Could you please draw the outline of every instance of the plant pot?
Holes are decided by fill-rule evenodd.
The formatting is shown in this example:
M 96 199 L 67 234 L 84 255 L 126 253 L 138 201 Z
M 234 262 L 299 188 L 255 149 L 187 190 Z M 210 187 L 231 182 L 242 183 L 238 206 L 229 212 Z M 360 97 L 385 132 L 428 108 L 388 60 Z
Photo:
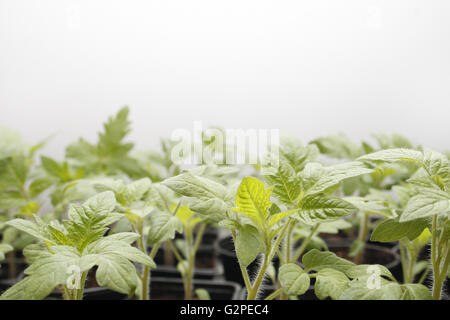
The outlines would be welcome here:
M 10 271 L 10 266 L 8 262 L 8 255 L 12 253 L 7 253 L 7 259 L 1 262 L 0 271 L 0 294 L 19 281 L 22 277 L 23 272 L 28 266 L 23 256 L 21 251 L 14 251 L 15 257 L 15 266 L 16 270 L 11 278 Z
M 243 286 L 245 285 L 242 275 L 237 257 L 235 252 L 234 245 L 231 235 L 218 241 L 217 244 L 217 252 L 219 260 L 222 262 L 224 271 L 224 276 L 227 281 L 231 281 L 236 282 Z M 250 276 L 256 274 L 258 270 L 259 264 L 260 266 L 259 257 L 247 267 L 247 271 Z M 272 262 L 275 268 L 278 269 L 279 265 L 279 259 L 275 256 Z
M 209 245 L 201 245 L 197 252 L 195 261 L 196 265 L 194 271 L 194 279 L 201 279 L 210 280 L 223 275 L 224 269 L 221 263 L 216 258 L 215 252 L 216 252 L 214 247 Z M 152 276 L 159 277 L 182 278 L 177 268 L 177 261 L 175 257 L 171 257 L 172 265 L 165 265 L 165 251 L 161 248 L 157 253 L 154 259 L 157 265 L 157 268 L 151 271 Z
M 96 267 L 90 270 L 86 279 L 84 292 L 83 293 L 83 300 L 124 300 L 128 298 L 128 295 L 113 291 L 108 288 L 99 286 L 95 278 Z M 62 293 L 60 290 L 55 289 L 45 300 L 63 300 Z
M 214 246 L 218 238 L 219 232 L 217 228 L 207 225 L 204 232 L 202 239 L 200 243 L 201 246 L 205 245 L 206 246 Z M 184 238 L 184 234 L 176 233 L 175 239 L 182 239 Z M 194 233 L 194 237 L 196 236 L 198 227 Z
M 389 269 L 396 279 L 401 275 L 401 260 L 399 255 L 395 251 L 388 248 L 372 244 L 366 244 L 364 249 L 364 253 L 363 257 L 362 264 L 377 264 L 382 265 Z M 353 242 L 344 240 L 340 242 L 327 243 L 330 252 L 334 252 L 338 256 L 348 260 L 354 262 L 354 258 L 349 256 L 350 249 Z
M 356 239 L 356 235 L 352 233 L 353 230 L 346 231 L 340 230 L 339 231 L 339 232 L 335 234 L 327 233 L 320 233 L 319 236 L 322 239 L 328 244 L 328 243 L 332 244 L 333 243 L 339 243 L 343 241 L 352 241 Z
M 150 285 L 150 296 L 151 300 L 184 300 L 184 289 L 182 280 L 174 278 L 162 278 L 152 277 Z M 202 288 L 208 291 L 212 300 L 237 300 L 241 291 L 241 286 L 236 283 L 223 281 L 194 280 L 193 284 L 194 290 Z

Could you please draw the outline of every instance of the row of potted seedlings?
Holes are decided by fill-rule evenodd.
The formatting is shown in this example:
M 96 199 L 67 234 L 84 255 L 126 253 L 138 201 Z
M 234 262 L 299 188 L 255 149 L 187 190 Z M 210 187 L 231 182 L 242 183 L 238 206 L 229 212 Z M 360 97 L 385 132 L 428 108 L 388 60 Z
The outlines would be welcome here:
M 38 165 L 35 154 L 44 143 L 33 146 L 25 145 L 12 131 L 4 131 L 0 140 L 0 232 L 0 283 L 1 299 L 218 299 L 222 300 L 245 299 L 301 299 L 442 299 L 447 293 L 446 281 L 450 262 L 450 227 L 448 216 L 450 197 L 450 168 L 447 155 L 413 145 L 400 135 L 377 135 L 377 149 L 366 142 L 356 143 L 341 135 L 318 138 L 306 146 L 294 137 L 283 137 L 275 160 L 271 152 L 257 165 L 242 167 L 206 163 L 184 170 L 172 160 L 173 141 L 163 140 L 160 152 L 132 153 L 133 144 L 123 141 L 129 132 L 128 107 L 106 121 L 95 145 L 82 139 L 68 146 L 63 162 L 42 156 Z M 216 146 L 217 142 L 205 133 L 203 137 L 203 151 L 227 150 Z

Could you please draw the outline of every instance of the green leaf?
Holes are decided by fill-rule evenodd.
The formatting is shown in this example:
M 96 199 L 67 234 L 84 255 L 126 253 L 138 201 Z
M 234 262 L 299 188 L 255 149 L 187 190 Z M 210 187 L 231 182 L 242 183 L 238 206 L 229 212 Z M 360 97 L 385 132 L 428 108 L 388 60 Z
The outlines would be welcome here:
M 216 199 L 214 198 L 222 199 L 227 192 L 227 189 L 222 185 L 212 180 L 202 177 L 193 175 L 189 173 L 183 173 L 177 176 L 172 177 L 163 181 L 162 184 L 168 187 L 178 193 L 184 196 L 202 199 Z
M 11 287 L 7 290 L 0 296 L 0 300 L 41 300 L 48 296 L 55 288 L 58 284 L 52 279 L 53 274 L 49 273 L 47 274 L 39 274 L 34 276 L 30 276 L 25 278 Z
M 66 246 L 52 246 L 52 254 L 48 252 L 42 252 L 40 256 L 25 271 L 26 277 L 2 294 L 1 299 L 10 300 L 10 299 L 29 300 L 39 300 L 44 298 L 50 294 L 57 285 L 65 285 L 70 274 L 68 271 L 70 267 L 76 266 L 83 272 L 90 269 L 93 265 L 89 260 L 84 257 L 80 257 L 79 253 L 73 248 Z
M 282 137 L 280 145 L 277 167 L 269 165 L 263 165 L 263 172 L 265 172 L 265 180 L 269 185 L 273 186 L 273 195 L 284 203 L 289 205 L 296 203 L 301 193 L 301 179 L 297 174 L 302 170 L 309 161 L 314 161 L 317 156 L 318 152 L 317 148 L 313 145 L 309 145 L 305 147 L 302 144 L 297 138 L 291 137 Z
M 95 264 L 99 266 L 96 273 L 96 279 L 99 285 L 107 287 L 115 291 L 125 294 L 129 294 L 134 291 L 138 285 L 136 270 L 133 264 L 126 259 L 122 258 L 118 252 L 116 253 L 110 253 L 98 255 L 95 256 Z
M 330 268 L 326 268 L 319 271 L 316 277 L 315 289 L 315 293 L 318 298 L 322 300 L 329 297 L 335 300 L 339 299 L 342 294 L 349 286 L 349 280 L 344 273 Z
M 149 220 L 148 224 L 149 228 L 147 240 L 148 245 L 154 245 L 158 243 L 162 243 L 170 239 L 174 239 L 176 232 L 182 233 L 183 227 L 181 221 L 170 213 L 159 211 L 155 211 L 149 216 Z
M 328 222 L 336 220 L 348 215 L 356 213 L 358 210 L 355 206 L 348 202 L 337 197 L 320 194 L 305 198 L 301 204 L 301 207 L 298 213 L 298 219 L 307 224 L 314 224 L 320 222 Z
M 194 211 L 212 221 L 218 222 L 226 218 L 226 210 L 232 206 L 233 200 L 229 190 L 224 186 L 212 180 L 203 177 L 195 176 L 189 173 L 183 173 L 179 175 L 165 180 L 162 183 L 162 184 L 189 199 L 189 207 Z
M 374 280 L 370 277 L 364 277 L 358 278 L 350 282 L 350 287 L 344 291 L 339 300 L 399 300 L 402 296 L 402 291 L 401 287 L 398 283 L 390 282 L 382 278 L 379 278 L 380 282 L 379 287 L 371 282 Z
M 420 162 L 423 158 L 423 154 L 419 151 L 402 148 L 396 148 L 392 149 L 388 149 L 375 152 L 361 157 L 356 160 L 363 161 L 383 161 L 387 162 L 404 161 L 411 161 Z
M 310 284 L 310 278 L 308 274 L 299 266 L 292 263 L 281 265 L 279 272 L 279 280 L 283 290 L 288 296 L 296 296 L 304 294 L 309 288 Z
M 2 190 L 0 193 L 0 209 L 10 209 L 19 207 L 24 204 L 26 200 L 24 198 L 21 192 L 12 190 L 5 190 L 7 191 Z
M 421 284 L 403 284 L 402 287 L 405 290 L 401 299 L 404 300 L 432 300 L 432 296 L 430 291 L 428 288 Z
M 83 139 L 79 139 L 78 141 L 69 145 L 66 149 L 66 158 L 75 160 L 76 164 L 83 167 L 86 172 L 94 171 L 98 166 L 98 158 L 97 151 L 98 151 L 97 147 L 91 144 Z
M 280 144 L 279 153 L 282 158 L 285 159 L 294 170 L 295 174 L 296 173 L 300 172 L 305 166 L 308 162 L 314 161 L 317 158 L 319 151 L 317 147 L 312 144 L 304 146 L 299 139 L 293 136 L 282 136 L 280 139 Z
M 400 222 L 405 222 L 421 218 L 423 218 L 435 215 L 447 215 L 447 213 L 450 209 L 450 196 L 448 193 L 435 189 L 423 189 L 420 194 L 418 194 L 410 199 L 400 218 Z
M 320 153 L 325 154 L 331 157 L 339 159 L 353 159 L 361 155 L 363 152 L 362 148 L 351 140 L 346 136 L 342 134 L 332 135 L 316 139 L 310 142 L 317 145 L 320 151 Z
M 26 162 L 26 158 L 22 155 L 16 155 L 8 158 L 0 159 L 0 188 L 16 188 L 14 189 L 22 190 L 25 184 L 27 178 L 28 172 L 28 167 Z
M 241 227 L 241 225 L 237 220 L 233 219 L 226 219 L 219 222 L 218 225 L 220 228 L 230 230 L 235 230 Z
M 340 220 L 333 221 L 331 222 L 321 223 L 319 227 L 317 232 L 319 233 L 335 234 L 339 233 L 340 230 L 350 229 L 352 226 L 352 224 L 344 219 L 340 219 Z
M 281 212 L 271 215 L 269 219 L 267 224 L 269 228 L 270 228 L 280 221 L 284 218 L 290 215 L 299 211 L 299 209 L 294 209 L 296 210 L 285 211 L 287 212 Z
M 113 192 L 107 191 L 98 194 L 90 198 L 83 204 L 83 208 L 84 208 L 87 215 L 106 215 L 110 213 L 114 210 L 116 203 L 115 196 Z
M 107 230 L 107 226 L 121 219 L 123 215 L 113 212 L 116 203 L 115 200 L 114 193 L 110 191 L 105 191 L 90 198 L 81 206 L 70 205 L 68 216 L 69 214 L 70 221 L 65 221 L 65 227 L 68 231 L 70 240 L 76 244 L 77 248 L 81 251 L 89 244 L 101 238 Z
M 60 174 L 62 173 L 62 168 L 59 164 L 59 163 L 54 160 L 50 158 L 45 156 L 41 156 L 41 163 L 46 172 L 52 176 L 60 178 Z
M 211 300 L 211 298 L 207 290 L 200 288 L 195 290 L 195 293 L 199 299 L 200 300 Z
M 371 241 L 386 242 L 390 242 L 397 241 L 406 237 L 410 240 L 414 240 L 422 233 L 424 229 L 428 227 L 428 219 L 416 219 L 411 221 L 403 222 L 399 222 L 399 218 L 394 219 L 389 219 L 385 220 L 378 225 L 373 232 L 371 236 Z
M 237 237 L 236 241 L 235 246 L 236 253 L 241 266 L 246 267 L 255 260 L 257 256 L 265 251 L 265 245 L 259 234 L 258 230 L 254 227 L 247 224 L 240 228 Z
M 130 121 L 128 120 L 129 108 L 127 107 L 123 107 L 119 111 L 115 117 L 110 117 L 104 125 L 104 132 L 99 134 L 99 147 L 103 153 L 107 155 L 111 155 L 126 154 L 133 146 L 133 144 L 123 144 L 122 140 L 124 139 L 126 135 L 130 132 Z
M 174 192 L 169 188 L 162 184 L 159 183 L 151 185 L 147 197 L 147 201 L 157 208 L 161 211 L 165 211 L 166 212 L 171 213 L 170 206 L 175 202 L 174 197 Z
M 31 198 L 34 198 L 53 185 L 56 181 L 56 180 L 50 177 L 43 177 L 33 180 L 33 181 L 30 185 L 29 189 Z
M 415 162 L 424 168 L 431 177 L 436 176 L 441 178 L 447 186 L 450 182 L 450 168 L 448 158 L 444 155 L 438 152 L 426 148 L 423 153 L 419 151 L 408 149 L 396 148 L 398 149 L 391 149 L 379 151 L 362 157 L 357 160 L 365 161 L 385 161 L 389 162 L 402 161 L 408 161 Z
M 345 273 L 350 279 L 365 277 L 369 276 L 374 273 L 373 272 L 374 268 L 377 268 L 377 270 L 380 276 L 383 276 L 395 281 L 395 279 L 390 271 L 385 266 L 376 264 L 372 265 L 363 264 L 361 265 L 355 265 L 347 269 Z
M 40 226 L 39 225 L 27 220 L 21 219 L 14 219 L 10 221 L 6 224 L 17 229 L 45 242 L 52 244 L 56 244 L 56 243 L 51 237 L 44 227 Z
M 128 260 L 132 261 L 155 268 L 156 266 L 152 258 L 151 258 L 135 247 L 130 245 L 128 242 L 120 240 L 114 237 L 109 236 L 98 240 L 90 244 L 86 249 L 88 254 L 95 254 L 105 256 L 111 254 L 117 255 Z
M 295 174 L 294 168 L 291 167 L 287 161 L 282 158 L 279 161 L 279 166 L 277 170 L 272 174 L 265 175 L 265 179 L 267 183 L 273 187 L 273 193 L 275 197 L 281 201 L 286 204 L 292 204 L 296 202 L 300 196 L 301 192 L 301 181 L 300 177 Z
M 327 167 L 323 167 L 319 164 L 311 163 L 307 165 L 302 173 L 302 176 L 305 181 L 305 189 L 306 187 L 305 197 L 311 195 L 319 194 L 336 185 L 345 179 L 358 176 L 365 174 L 372 173 L 373 169 L 368 169 L 363 163 L 355 161 L 353 162 L 347 162 Z
M 263 228 L 270 212 L 268 211 L 272 204 L 270 199 L 272 188 L 267 188 L 266 190 L 264 183 L 255 178 L 247 177 L 242 180 L 236 195 L 236 206 L 238 207 L 232 210 L 242 213 L 251 219 L 258 227 Z
M 345 273 L 348 269 L 354 266 L 355 264 L 345 259 L 338 257 L 334 253 L 330 252 L 324 252 L 314 249 L 308 252 L 303 256 L 302 261 L 306 271 L 312 270 L 319 271 L 323 269 L 328 268 L 334 269 Z
M 4 243 L 0 243 L 0 261 L 4 260 L 5 258 L 5 254 L 13 250 L 14 249 L 11 245 Z
M 395 134 L 375 134 L 373 135 L 382 149 L 399 148 L 412 148 L 413 146 L 409 140 L 405 137 L 399 134 L 393 133 Z
M 143 178 L 143 179 L 138 180 L 131 183 L 125 186 L 125 189 L 122 196 L 125 201 L 126 204 L 130 205 L 142 199 L 144 196 L 149 190 L 151 185 L 151 181 L 147 178 Z

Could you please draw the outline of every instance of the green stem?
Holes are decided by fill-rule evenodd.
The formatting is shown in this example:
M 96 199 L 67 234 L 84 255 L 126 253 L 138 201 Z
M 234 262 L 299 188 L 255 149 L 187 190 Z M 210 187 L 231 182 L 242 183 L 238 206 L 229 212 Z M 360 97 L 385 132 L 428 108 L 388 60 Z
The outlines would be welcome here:
M 438 250 L 437 245 L 437 238 L 436 240 L 437 234 L 437 215 L 433 215 L 432 230 L 432 240 L 431 255 L 433 271 L 433 287 L 432 292 L 434 301 L 435 300 L 440 300 L 441 291 L 440 290 L 439 282 L 440 274 L 439 265 L 437 259 L 437 254 Z
M 69 290 L 66 286 L 63 286 L 62 289 L 63 300 L 73 300 L 72 296 Z
M 176 258 L 178 262 L 182 262 L 183 261 L 183 257 L 182 259 L 181 255 L 176 247 L 171 240 L 169 240 L 166 242 L 168 246 L 169 247 Z
M 285 238 L 285 255 L 284 260 L 281 255 L 280 258 L 280 263 L 283 264 L 290 261 L 291 257 L 291 250 L 292 246 L 291 241 L 292 237 L 292 233 L 297 221 L 293 219 L 289 219 L 289 224 L 290 224 L 287 230 Z M 280 300 L 287 300 L 288 296 L 283 292 L 281 292 L 280 296 Z
M 141 289 L 141 295 L 140 299 L 143 300 L 149 300 L 149 291 L 150 271 L 150 267 L 146 265 L 145 265 L 142 272 L 141 277 L 142 284 Z M 140 225 L 135 225 L 134 228 L 136 231 L 140 236 L 138 240 L 138 246 L 141 251 L 146 255 L 147 255 L 147 251 L 144 239 L 143 226 L 142 224 L 138 224 Z M 156 245 L 152 250 L 156 248 Z
M 416 255 L 412 252 L 409 249 L 408 251 L 408 255 L 409 259 L 408 266 L 408 270 L 407 277 L 405 283 L 413 283 L 414 281 L 414 267 L 416 260 Z
M 293 258 L 289 261 L 290 263 L 295 262 L 298 260 L 305 250 L 310 241 L 314 235 L 317 231 L 320 225 L 320 223 L 317 223 L 310 233 L 307 238 L 303 241 L 301 246 L 296 253 Z
M 267 300 L 272 300 L 281 294 L 283 293 L 281 292 L 283 292 L 281 288 L 277 290 L 270 295 L 266 298 L 264 299 Z
M 266 254 L 264 256 L 264 261 L 252 288 L 251 289 L 248 293 L 247 301 L 248 300 L 255 300 L 260 287 L 264 278 L 264 276 L 271 261 L 280 243 L 283 238 L 286 231 L 289 225 L 289 223 L 282 228 L 282 229 L 280 233 L 272 247 L 267 250 L 266 249 Z
M 196 254 L 201 242 L 207 224 L 202 224 L 197 234 L 193 246 L 192 244 L 193 236 L 191 228 L 187 232 L 187 248 L 188 264 L 188 268 L 186 276 L 185 300 L 191 300 L 193 296 L 193 280 L 195 269 L 195 262 Z
M 430 269 L 430 268 L 428 265 L 427 267 L 423 273 L 421 277 L 417 283 L 420 284 L 422 284 L 425 280 L 429 273 Z
M 240 268 L 242 276 L 244 280 L 245 285 L 248 293 L 249 292 L 251 291 L 251 283 L 249 279 L 248 273 L 246 268 L 239 263 Z M 237 234 L 236 235 L 236 230 L 233 230 L 231 231 L 234 245 L 236 244 Z M 226 211 L 227 218 L 230 219 L 229 213 L 227 212 Z
M 8 275 L 9 279 L 14 279 L 17 275 L 17 267 L 16 260 L 15 251 L 11 251 L 6 254 L 8 263 Z
M 186 253 L 188 260 L 188 268 L 185 276 L 186 278 L 185 296 L 185 300 L 191 300 L 192 298 L 192 278 L 194 270 L 195 256 L 196 255 L 192 253 L 193 248 L 192 245 L 192 229 L 188 229 L 187 231 L 186 229 Z
M 84 271 L 86 272 L 83 272 L 80 282 L 80 288 L 76 290 L 76 300 L 82 300 L 83 298 L 85 282 L 88 274 L 88 271 Z
M 444 262 L 442 266 L 442 269 L 439 269 L 438 274 L 434 274 L 433 289 L 433 299 L 436 300 L 440 300 L 441 298 L 442 293 L 442 289 L 447 273 L 450 263 L 450 248 L 447 248 L 447 252 L 446 253 Z M 442 264 L 438 264 L 438 268 L 440 268 Z
M 248 294 L 247 300 L 255 300 L 260 287 L 266 271 L 268 266 L 268 260 L 269 250 L 264 256 L 264 261 L 262 266 L 251 290 Z
M 154 259 L 161 245 L 161 243 L 159 243 L 155 245 L 152 249 L 149 256 L 153 259 Z
M 367 238 L 368 233 L 368 229 L 369 215 L 365 212 L 362 213 L 361 223 L 359 231 L 359 240 L 361 243 L 365 243 Z M 357 264 L 361 264 L 363 260 L 364 253 L 364 249 L 363 249 L 356 255 L 355 259 L 355 263 Z
M 199 229 L 198 233 L 197 233 L 195 242 L 193 250 L 194 254 L 196 253 L 199 247 L 201 242 L 206 228 L 206 224 L 202 224 Z
M 407 280 L 407 264 L 408 262 L 406 258 L 405 251 L 404 247 L 402 242 L 400 240 L 399 244 L 401 259 L 402 266 L 403 280 L 404 283 L 408 283 Z

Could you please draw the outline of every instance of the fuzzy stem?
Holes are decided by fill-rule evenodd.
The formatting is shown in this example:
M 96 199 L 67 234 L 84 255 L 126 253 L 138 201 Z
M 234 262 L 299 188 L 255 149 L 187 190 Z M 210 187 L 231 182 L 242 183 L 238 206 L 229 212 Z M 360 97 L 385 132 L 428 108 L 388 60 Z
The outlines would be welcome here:
M 264 299 L 267 300 L 272 300 L 274 299 L 281 294 L 283 293 L 281 292 L 283 292 L 281 288 L 277 290 L 270 295 L 266 298 Z
M 433 215 L 432 230 L 432 240 L 431 255 L 433 270 L 433 287 L 432 292 L 434 301 L 435 300 L 439 300 L 440 298 L 441 293 L 439 283 L 440 274 L 439 265 L 437 259 L 437 254 L 438 250 L 437 245 L 437 238 L 436 240 L 437 234 L 437 215 Z
M 247 300 L 255 300 L 258 292 L 263 280 L 268 267 L 280 243 L 283 238 L 286 231 L 289 225 L 289 223 L 282 228 L 282 229 L 275 242 L 271 247 L 266 250 L 266 254 L 264 256 L 264 261 L 262 267 L 259 272 L 257 277 L 252 288 L 248 293 Z
M 417 283 L 420 284 L 422 284 L 424 282 L 428 275 L 430 270 L 430 268 L 428 265 L 427 267 L 423 273 L 421 277 Z
M 240 263 L 238 260 L 242 276 L 244 280 L 245 285 L 248 293 L 249 292 L 251 291 L 251 283 L 249 279 L 248 273 L 246 268 L 240 264 Z M 235 230 L 234 229 L 231 231 L 234 245 L 236 244 L 237 235 Z M 230 217 L 228 211 L 226 213 L 228 220 Z

